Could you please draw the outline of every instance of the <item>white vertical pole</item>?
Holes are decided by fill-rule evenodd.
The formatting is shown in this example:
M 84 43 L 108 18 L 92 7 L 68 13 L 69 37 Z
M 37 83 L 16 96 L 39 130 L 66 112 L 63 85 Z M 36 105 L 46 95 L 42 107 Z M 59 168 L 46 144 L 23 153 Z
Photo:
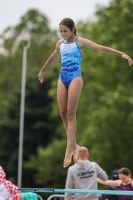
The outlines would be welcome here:
M 23 140 L 24 124 L 24 119 L 25 103 L 25 93 L 26 77 L 26 70 L 27 54 L 27 46 L 23 47 L 23 52 L 22 69 L 22 74 L 21 91 L 21 96 L 20 113 L 20 120 L 19 137 L 19 146 L 18 163 L 18 187 L 21 188 L 22 180 L 22 169 L 23 147 Z

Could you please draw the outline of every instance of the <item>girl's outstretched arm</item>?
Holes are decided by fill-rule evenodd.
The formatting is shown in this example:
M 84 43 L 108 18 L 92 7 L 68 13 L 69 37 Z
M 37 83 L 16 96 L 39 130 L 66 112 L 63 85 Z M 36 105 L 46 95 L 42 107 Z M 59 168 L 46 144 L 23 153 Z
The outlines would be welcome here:
M 108 180 L 104 181 L 98 178 L 97 177 L 97 182 L 104 185 L 116 186 L 117 187 L 121 184 L 121 180 Z
M 61 40 L 57 42 L 56 47 L 54 51 L 51 55 L 47 60 L 46 62 L 40 71 L 38 75 L 38 79 L 42 84 L 44 81 L 43 75 L 46 69 L 56 61 L 60 53 L 60 48 Z
M 126 54 L 122 52 L 115 49 L 104 46 L 102 46 L 93 42 L 89 40 L 84 38 L 80 38 L 81 47 L 84 47 L 82 48 L 86 47 L 94 49 L 100 51 L 104 53 L 111 54 L 119 55 L 123 58 L 127 59 L 128 61 L 128 63 L 130 66 L 133 65 L 133 62 L 131 58 Z

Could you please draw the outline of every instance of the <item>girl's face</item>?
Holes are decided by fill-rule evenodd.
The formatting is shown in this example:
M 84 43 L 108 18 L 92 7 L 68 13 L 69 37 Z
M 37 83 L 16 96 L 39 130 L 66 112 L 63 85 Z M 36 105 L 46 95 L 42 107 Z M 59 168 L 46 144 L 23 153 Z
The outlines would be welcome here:
M 128 184 L 131 180 L 131 176 L 129 175 L 119 174 L 119 178 L 122 182 L 123 183 Z
M 73 37 L 75 37 L 74 32 L 74 30 L 71 31 L 67 26 L 63 25 L 59 25 L 59 29 L 61 36 L 64 40 L 69 41 L 73 40 Z

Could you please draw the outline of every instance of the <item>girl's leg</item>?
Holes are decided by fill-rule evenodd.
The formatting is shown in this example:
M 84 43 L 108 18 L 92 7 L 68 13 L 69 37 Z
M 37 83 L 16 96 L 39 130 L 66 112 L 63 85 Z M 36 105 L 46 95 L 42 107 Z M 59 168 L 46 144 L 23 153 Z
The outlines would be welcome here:
M 68 91 L 66 87 L 64 85 L 60 80 L 58 80 L 57 93 L 57 98 L 58 104 L 60 111 L 60 115 L 63 122 L 66 133 L 67 133 L 67 125 L 68 127 L 67 118 L 67 105 L 68 95 Z
M 58 104 L 60 111 L 60 115 L 63 122 L 66 133 L 67 134 L 68 123 L 67 118 L 67 108 L 68 94 L 68 90 L 60 80 L 58 80 L 57 94 L 57 98 Z M 67 154 L 65 158 L 66 158 L 68 164 L 69 163 L 70 165 L 72 154 L 72 152 L 68 152 L 66 151 Z
M 67 124 L 68 122 L 67 131 L 67 151 L 69 152 L 73 153 L 74 160 L 77 164 L 78 160 L 78 157 L 77 159 L 79 148 L 80 148 L 78 144 L 77 146 L 75 134 L 76 134 L 76 112 L 79 99 L 83 85 L 83 82 L 81 78 L 79 77 L 78 77 L 74 79 L 69 86 L 68 91 L 67 111 Z M 66 157 L 64 162 L 65 166 L 67 166 L 71 163 L 68 163 Z M 66 156 L 67 154 L 67 152 L 66 151 Z
M 71 160 L 72 152 L 74 156 L 74 159 L 77 163 L 77 155 L 79 147 L 76 143 L 75 135 L 76 131 L 76 111 L 80 94 L 82 89 L 83 83 L 82 79 L 79 77 L 78 77 L 74 79 L 69 86 L 68 91 L 60 80 L 58 81 L 57 96 L 58 103 L 60 111 L 61 118 L 62 118 L 67 135 L 67 147 L 64 162 L 64 167 L 66 167 L 70 164 Z

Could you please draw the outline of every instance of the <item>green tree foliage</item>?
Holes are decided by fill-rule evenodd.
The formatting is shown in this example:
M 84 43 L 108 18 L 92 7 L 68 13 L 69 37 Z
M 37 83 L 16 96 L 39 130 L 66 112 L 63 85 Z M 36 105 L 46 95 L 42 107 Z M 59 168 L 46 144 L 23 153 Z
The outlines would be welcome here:
M 27 69 L 27 76 L 31 73 L 37 73 L 40 69 L 40 66 L 43 66 L 45 60 L 54 48 L 55 43 L 57 36 L 56 32 L 55 31 L 51 31 L 48 25 L 48 19 L 42 14 L 39 11 L 35 10 L 29 10 L 28 12 L 23 15 L 21 19 L 19 24 L 14 27 L 9 27 L 4 30 L 0 37 L 3 42 L 2 43 L 1 47 L 3 54 L 0 55 L 1 57 L 1 68 L 2 66 L 0 82 L 2 84 L 0 85 L 1 89 L 0 91 L 1 105 L 3 112 L 6 112 L 6 105 L 7 105 L 9 101 L 6 101 L 8 95 L 18 88 L 18 86 L 19 88 L 21 83 L 22 63 L 22 59 L 23 49 L 24 47 L 27 43 L 27 39 L 31 39 L 31 43 L 30 48 L 28 52 Z M 37 74 L 36 74 L 36 78 L 37 78 Z
M 22 63 L 23 48 L 27 43 L 27 39 L 26 37 L 30 35 L 31 44 L 28 50 L 27 63 L 26 91 L 25 106 L 24 140 L 23 157 L 24 161 L 28 160 L 32 154 L 36 155 L 37 147 L 42 146 L 44 147 L 48 145 L 49 141 L 53 139 L 56 132 L 56 128 L 60 122 L 59 116 L 54 118 L 51 114 L 52 107 L 52 103 L 53 99 L 48 92 L 48 88 L 51 88 L 51 80 L 58 76 L 58 61 L 51 71 L 50 69 L 45 80 L 45 84 L 41 85 L 38 80 L 37 76 L 46 59 L 55 48 L 55 42 L 57 39 L 56 31 L 52 31 L 49 27 L 47 18 L 42 14 L 38 11 L 34 10 L 30 10 L 23 16 L 20 22 L 17 26 L 8 28 L 2 33 L 1 37 L 3 41 L 3 54 L 0 54 L 1 58 L 0 62 L 3 67 L 1 70 L 1 74 L 0 78 L 1 86 L 0 96 L 1 100 L 1 110 L 0 114 L 1 118 L 0 125 L 0 135 L 1 139 L 0 142 L 1 150 L 0 152 L 1 164 L 6 171 L 9 179 L 16 183 L 17 178 L 18 158 L 19 125 L 20 115 L 20 107 L 21 85 Z M 30 183 L 32 187 L 32 175 L 33 171 L 23 169 L 23 185 L 28 187 Z M 59 139 L 59 134 L 57 134 L 57 135 Z
M 131 144 L 133 128 L 132 124 L 133 108 L 133 94 L 132 90 L 133 80 L 132 73 L 133 75 L 133 68 L 127 65 L 127 61 L 118 56 L 111 55 L 107 55 L 90 50 L 85 52 L 83 65 L 82 67 L 85 83 L 83 93 L 80 101 L 78 117 L 79 123 L 78 130 L 83 132 L 82 138 L 78 132 L 80 144 L 86 144 L 90 148 L 91 152 L 92 158 L 96 160 L 110 173 L 113 169 L 125 166 L 131 168 L 133 161 L 131 156 L 132 154 Z M 117 49 L 126 53 L 132 57 L 132 47 L 131 42 L 133 38 L 131 22 L 132 22 L 133 18 L 131 14 L 132 12 L 133 1 L 125 0 L 121 1 L 113 0 L 107 8 L 99 8 L 97 11 L 97 22 L 92 24 L 92 28 L 88 31 L 88 35 L 91 35 L 91 40 L 97 43 Z M 88 126 L 83 130 L 80 124 L 84 123 Z M 88 73 L 86 73 L 87 67 L 88 65 Z M 83 95 L 87 93 L 87 98 Z M 129 153 L 125 155 L 126 150 Z M 85 115 L 82 114 L 84 110 Z

